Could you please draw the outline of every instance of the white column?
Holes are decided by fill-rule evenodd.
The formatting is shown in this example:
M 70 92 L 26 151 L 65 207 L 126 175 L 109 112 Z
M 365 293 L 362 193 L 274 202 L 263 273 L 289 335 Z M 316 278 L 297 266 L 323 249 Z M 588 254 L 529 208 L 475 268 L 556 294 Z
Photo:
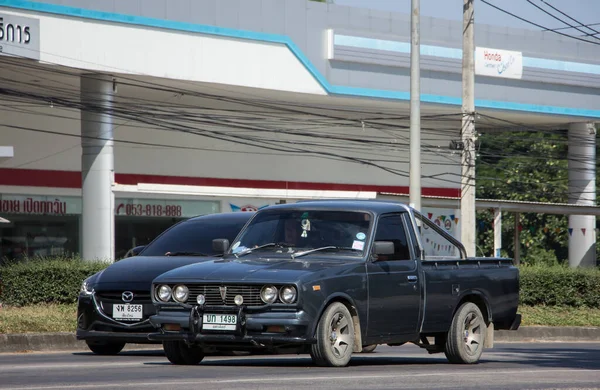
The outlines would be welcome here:
M 114 261 L 114 196 L 112 190 L 112 186 L 114 182 L 113 127 L 112 121 L 113 87 L 113 78 L 108 75 L 82 75 L 80 89 L 81 99 L 84 106 L 81 112 L 82 158 L 82 196 L 83 200 L 82 219 L 82 257 L 86 260 L 102 259 Z
M 569 125 L 568 138 L 568 162 L 569 204 L 596 205 L 596 184 L 595 179 L 596 171 L 595 166 L 596 162 L 595 147 L 596 130 L 593 123 L 573 123 Z M 585 215 L 569 215 L 569 263 L 570 267 L 589 266 L 596 266 L 595 236 L 595 216 Z
M 498 209 L 494 209 L 494 252 L 493 257 L 501 257 L 502 239 L 502 213 L 500 208 L 496 208 Z

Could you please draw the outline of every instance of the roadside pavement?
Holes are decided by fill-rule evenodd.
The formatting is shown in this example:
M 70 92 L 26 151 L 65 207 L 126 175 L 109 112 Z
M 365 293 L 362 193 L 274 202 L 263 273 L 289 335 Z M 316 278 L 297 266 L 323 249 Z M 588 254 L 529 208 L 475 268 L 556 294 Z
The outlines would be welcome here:
M 559 327 L 537 326 L 524 326 L 515 331 L 507 331 L 503 330 L 495 331 L 495 343 L 513 342 L 600 342 L 600 328 L 594 327 Z M 15 352 L 82 350 L 87 350 L 85 342 L 76 340 L 75 333 L 64 332 L 62 333 L 34 333 L 12 334 L 0 334 L 0 353 Z M 151 344 L 128 344 L 125 348 L 129 350 L 155 348 L 161 347 Z

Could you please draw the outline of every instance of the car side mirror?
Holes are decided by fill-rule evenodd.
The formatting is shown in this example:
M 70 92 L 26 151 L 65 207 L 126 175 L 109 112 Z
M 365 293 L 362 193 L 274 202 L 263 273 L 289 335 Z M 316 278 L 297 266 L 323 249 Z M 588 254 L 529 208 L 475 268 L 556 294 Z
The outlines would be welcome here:
M 215 253 L 220 254 L 224 254 L 227 250 L 229 247 L 229 240 L 227 239 L 213 239 L 212 244 L 212 248 Z
M 126 258 L 136 256 L 145 248 L 145 245 L 140 245 L 142 246 L 137 246 L 131 249 L 126 253 L 124 257 Z
M 394 243 L 390 241 L 375 241 L 374 243 L 373 250 L 373 254 L 376 255 L 392 255 L 396 252 L 395 251 Z

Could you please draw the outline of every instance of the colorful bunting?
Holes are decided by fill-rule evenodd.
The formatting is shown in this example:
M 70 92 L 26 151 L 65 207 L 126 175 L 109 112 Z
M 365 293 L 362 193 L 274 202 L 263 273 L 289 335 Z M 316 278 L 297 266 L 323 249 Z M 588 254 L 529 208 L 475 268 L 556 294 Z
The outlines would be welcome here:
M 573 231 L 573 228 L 568 228 L 569 236 L 571 236 Z

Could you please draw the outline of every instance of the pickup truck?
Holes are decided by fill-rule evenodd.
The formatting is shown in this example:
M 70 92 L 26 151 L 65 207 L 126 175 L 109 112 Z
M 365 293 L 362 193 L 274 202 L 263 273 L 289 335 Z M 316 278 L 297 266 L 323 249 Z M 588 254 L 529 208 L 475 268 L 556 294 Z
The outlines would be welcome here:
M 174 364 L 198 364 L 208 351 L 293 352 L 310 354 L 315 365 L 343 367 L 347 365 L 353 353 L 381 344 L 396 346 L 411 342 L 433 353 L 444 353 L 451 363 L 477 364 L 484 348 L 493 347 L 494 329 L 518 329 L 521 317 L 517 312 L 519 296 L 519 272 L 510 258 L 468 258 L 462 244 L 420 213 L 400 202 L 325 200 L 273 206 L 258 211 L 231 244 L 222 238 L 213 241 L 214 248 L 225 253 L 223 257 L 171 270 L 153 279 L 151 294 L 156 312 L 149 320 L 157 330 L 148 336 L 150 340 L 161 341 L 168 360 Z M 427 243 L 435 242 L 437 248 L 444 248 L 448 255 L 433 257 L 424 242 L 422 233 L 427 233 Z

